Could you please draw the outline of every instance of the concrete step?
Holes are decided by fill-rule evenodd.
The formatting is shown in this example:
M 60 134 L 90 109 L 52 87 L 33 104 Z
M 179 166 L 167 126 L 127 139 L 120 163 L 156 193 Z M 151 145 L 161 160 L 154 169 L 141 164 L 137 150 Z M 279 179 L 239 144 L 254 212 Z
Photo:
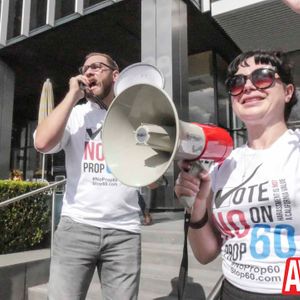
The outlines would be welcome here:
M 176 283 L 178 278 L 179 272 L 179 265 L 174 266 L 164 265 L 159 266 L 156 264 L 152 264 L 148 263 L 142 265 L 141 280 L 141 295 L 145 296 L 152 292 L 161 295 L 176 295 L 177 285 Z M 201 299 L 200 296 L 202 293 L 208 295 L 212 288 L 214 284 L 221 275 L 220 269 L 218 270 L 212 270 L 207 264 L 205 267 L 201 266 L 197 268 L 191 268 L 189 265 L 188 274 L 188 279 L 187 290 L 192 291 L 191 295 L 197 295 L 197 299 Z M 219 261 L 214 263 L 221 263 Z M 140 299 L 144 299 L 143 297 Z
M 158 213 L 152 214 L 153 220 L 153 224 L 149 226 L 142 226 L 142 256 L 141 279 L 139 296 L 139 300 L 172 300 L 177 299 L 177 282 L 182 256 L 184 235 L 183 228 L 183 212 L 173 213 L 175 212 L 169 212 L 165 213 Z M 218 279 L 221 275 L 221 262 L 219 258 L 207 265 L 201 265 L 194 257 L 191 249 L 188 247 L 189 262 L 188 277 L 188 281 L 186 289 L 186 300 L 198 300 L 205 299 L 205 295 L 207 296 Z M 100 282 L 96 271 L 90 286 L 86 300 L 102 300 L 101 296 Z M 28 300 L 47 300 L 47 284 L 33 287 L 28 290 Z
M 166 299 L 177 299 L 177 282 L 179 269 L 176 267 L 166 267 L 158 269 L 156 265 L 143 265 L 140 287 L 139 298 L 141 300 Z M 200 300 L 204 300 L 211 290 L 212 286 L 220 276 L 220 272 L 205 270 L 189 269 L 188 282 L 186 288 L 186 299 Z M 47 300 L 47 284 L 29 288 L 28 295 L 28 300 Z M 95 272 L 95 277 L 90 286 L 86 300 L 101 300 L 101 290 L 99 280 Z
M 36 250 L 7 254 L 0 255 L 0 300 L 13 300 L 24 299 L 24 291 L 27 291 L 29 287 L 32 287 L 45 282 L 48 280 L 49 273 L 50 251 L 49 249 L 39 249 L 41 250 Z
M 164 244 L 151 243 L 147 242 L 142 242 L 142 265 L 149 263 L 159 265 L 170 266 L 168 265 L 174 266 L 174 265 L 179 267 L 182 259 L 183 253 L 183 244 L 170 245 L 166 243 Z M 192 253 L 192 249 L 188 245 L 188 256 L 189 268 L 194 268 L 198 269 L 202 267 L 208 268 L 216 271 L 220 269 L 220 265 L 217 260 L 213 262 L 206 266 L 201 265 L 196 259 Z

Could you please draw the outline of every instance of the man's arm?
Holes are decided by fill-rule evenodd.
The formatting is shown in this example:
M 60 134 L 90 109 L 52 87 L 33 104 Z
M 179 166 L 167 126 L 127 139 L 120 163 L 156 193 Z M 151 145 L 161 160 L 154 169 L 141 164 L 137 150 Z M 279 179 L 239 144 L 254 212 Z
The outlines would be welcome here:
M 63 136 L 66 125 L 70 114 L 74 106 L 84 95 L 83 91 L 79 88 L 79 80 L 83 81 L 80 74 L 79 76 L 71 78 L 69 82 L 69 90 L 65 97 L 59 105 L 50 113 L 48 117 L 43 120 L 38 126 L 36 130 L 35 139 L 35 148 L 39 151 L 43 152 L 47 152 L 54 148 L 61 140 Z
M 297 13 L 299 13 L 300 15 L 300 0 L 282 0 L 283 2 L 284 3 Z

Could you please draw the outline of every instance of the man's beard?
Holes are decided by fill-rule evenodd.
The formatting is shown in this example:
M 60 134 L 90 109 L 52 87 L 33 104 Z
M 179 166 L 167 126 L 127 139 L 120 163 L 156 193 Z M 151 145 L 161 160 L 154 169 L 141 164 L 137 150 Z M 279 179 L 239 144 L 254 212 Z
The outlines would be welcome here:
M 104 103 L 103 99 L 107 97 L 109 94 L 112 88 L 112 84 L 108 85 L 103 85 L 103 91 L 99 94 L 101 95 L 87 94 L 86 95 L 86 99 L 90 101 L 98 104 L 101 109 L 103 109 L 107 110 L 108 108 L 107 104 Z

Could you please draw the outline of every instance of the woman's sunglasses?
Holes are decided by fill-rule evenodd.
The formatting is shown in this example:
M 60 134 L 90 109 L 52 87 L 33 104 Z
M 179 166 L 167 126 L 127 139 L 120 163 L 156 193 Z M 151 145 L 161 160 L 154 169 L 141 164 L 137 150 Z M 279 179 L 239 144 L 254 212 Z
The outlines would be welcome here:
M 225 82 L 226 87 L 230 95 L 235 96 L 240 95 L 244 90 L 245 85 L 247 80 L 249 79 L 256 88 L 262 90 L 271 87 L 274 82 L 276 72 L 278 75 L 277 71 L 269 68 L 259 68 L 261 69 L 257 69 L 250 74 L 248 75 L 235 75 L 227 79 Z M 278 77 L 279 79 L 279 74 Z

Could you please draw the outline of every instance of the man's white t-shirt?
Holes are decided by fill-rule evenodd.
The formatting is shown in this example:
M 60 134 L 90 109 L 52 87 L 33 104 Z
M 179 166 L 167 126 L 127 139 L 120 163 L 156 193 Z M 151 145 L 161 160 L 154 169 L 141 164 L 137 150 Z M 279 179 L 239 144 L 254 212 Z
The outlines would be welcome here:
M 215 168 L 212 173 L 212 187 L 214 192 L 213 207 L 214 222 L 224 238 L 221 253 L 223 260 L 223 272 L 227 280 L 237 287 L 248 291 L 264 293 L 281 293 L 284 275 L 285 264 L 288 257 L 300 257 L 300 131 L 287 130 L 269 149 L 259 150 L 253 150 L 245 146 L 235 149 L 219 168 Z
M 140 232 L 140 220 L 139 216 L 140 208 L 138 204 L 137 189 L 123 185 L 112 175 L 105 161 L 103 150 L 101 137 L 103 121 L 105 117 L 106 111 L 99 108 L 97 104 L 88 101 L 87 103 L 75 106 L 72 111 L 68 120 L 64 135 L 60 143 L 47 153 L 54 153 L 64 149 L 66 160 L 67 183 L 63 201 L 62 216 L 68 216 L 78 222 L 102 228 L 111 228 L 135 232 Z M 118 131 L 115 138 L 118 139 Z

